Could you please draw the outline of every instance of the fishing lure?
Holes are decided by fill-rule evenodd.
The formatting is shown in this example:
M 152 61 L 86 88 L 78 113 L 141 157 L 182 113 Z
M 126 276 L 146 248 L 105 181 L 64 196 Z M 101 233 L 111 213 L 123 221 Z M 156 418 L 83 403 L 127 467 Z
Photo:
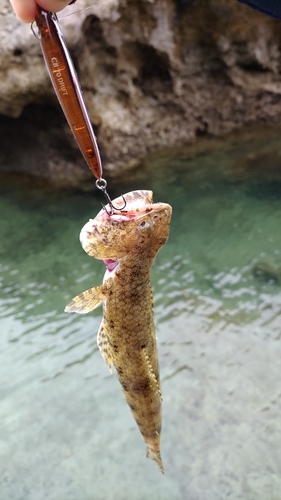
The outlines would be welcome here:
M 70 127 L 85 160 L 90 169 L 99 181 L 102 177 L 102 165 L 98 147 L 86 107 L 77 75 L 67 47 L 64 40 L 56 14 L 46 11 L 37 5 L 37 10 L 35 20 L 38 28 L 40 44 L 47 69 L 58 99 Z
M 82 154 L 88 166 L 96 178 L 96 187 L 102 191 L 105 197 L 109 207 L 108 215 L 112 215 L 115 208 L 112 203 L 107 191 L 107 181 L 101 177 L 103 170 L 99 150 L 96 139 L 85 104 L 81 88 L 73 63 L 61 31 L 58 19 L 55 13 L 49 12 L 37 6 L 35 20 L 38 30 L 38 35 L 33 31 L 35 35 L 39 38 L 41 48 L 46 66 L 52 83 L 58 99 L 71 130 L 76 140 Z M 123 210 L 127 205 L 123 197 L 124 206 L 120 208 Z

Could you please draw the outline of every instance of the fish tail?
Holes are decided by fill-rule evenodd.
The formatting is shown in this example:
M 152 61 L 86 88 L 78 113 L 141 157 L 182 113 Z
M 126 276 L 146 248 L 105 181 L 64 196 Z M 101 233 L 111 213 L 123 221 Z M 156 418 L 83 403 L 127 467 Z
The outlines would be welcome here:
M 146 455 L 148 458 L 152 458 L 158 465 L 163 475 L 164 473 L 164 468 L 160 452 L 161 451 L 153 449 L 149 447 L 148 446 Z

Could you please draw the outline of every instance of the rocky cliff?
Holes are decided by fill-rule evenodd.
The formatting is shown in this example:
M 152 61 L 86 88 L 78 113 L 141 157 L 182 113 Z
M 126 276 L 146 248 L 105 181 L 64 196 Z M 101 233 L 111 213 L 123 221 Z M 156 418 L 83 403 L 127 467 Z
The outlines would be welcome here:
M 189 141 L 203 134 L 222 134 L 247 124 L 264 121 L 277 121 L 281 119 L 281 38 L 280 21 L 274 20 L 232 0 L 104 0 L 93 5 L 94 1 L 80 0 L 64 11 L 60 16 L 65 16 L 68 9 L 77 12 L 61 20 L 61 25 L 79 76 L 91 119 L 96 132 L 105 169 L 113 175 L 127 168 L 132 168 L 149 152 L 168 146 L 172 147 Z M 29 173 L 64 183 L 74 183 L 92 175 L 84 163 L 61 113 L 44 66 L 39 44 L 28 25 L 21 24 L 15 17 L 7 0 L 0 0 L 0 114 L 1 141 L 0 146 L 0 169 Z

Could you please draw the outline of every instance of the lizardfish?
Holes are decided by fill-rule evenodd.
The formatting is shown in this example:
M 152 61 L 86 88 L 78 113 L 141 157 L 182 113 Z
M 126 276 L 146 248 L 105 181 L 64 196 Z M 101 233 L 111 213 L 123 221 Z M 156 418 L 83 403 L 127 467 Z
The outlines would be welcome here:
M 107 268 L 102 285 L 87 290 L 74 298 L 64 309 L 68 312 L 87 313 L 103 303 L 103 318 L 98 334 L 98 345 L 101 353 L 110 369 L 114 366 L 128 404 L 147 445 L 147 456 L 156 461 L 164 474 L 164 469 L 160 452 L 161 416 L 161 397 L 158 357 L 155 332 L 153 298 L 150 280 L 150 270 L 155 256 L 168 239 L 172 207 L 164 203 L 153 203 L 151 191 L 140 190 L 127 193 L 113 201 L 114 209 L 111 214 L 109 205 L 102 209 L 95 218 L 90 220 L 81 230 L 80 239 L 83 249 L 91 256 L 104 261 Z M 126 210 L 121 210 L 125 198 Z

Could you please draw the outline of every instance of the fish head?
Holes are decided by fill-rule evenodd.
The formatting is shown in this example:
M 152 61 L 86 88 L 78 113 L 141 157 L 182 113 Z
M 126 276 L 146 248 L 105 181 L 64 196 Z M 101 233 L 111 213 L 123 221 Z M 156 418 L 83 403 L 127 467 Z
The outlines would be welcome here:
M 136 253 L 142 254 L 142 258 L 146 255 L 153 259 L 160 249 L 167 241 L 169 234 L 169 228 L 172 210 L 171 206 L 165 203 L 153 203 L 152 198 L 153 193 L 149 191 L 140 190 L 127 193 L 122 197 L 113 200 L 114 210 L 110 214 L 110 206 L 108 205 L 98 213 L 94 219 L 90 219 L 81 230 L 80 237 L 81 245 L 87 254 L 98 259 L 119 259 L 129 254 Z M 126 203 L 125 209 L 121 209 L 124 204 L 124 199 Z

